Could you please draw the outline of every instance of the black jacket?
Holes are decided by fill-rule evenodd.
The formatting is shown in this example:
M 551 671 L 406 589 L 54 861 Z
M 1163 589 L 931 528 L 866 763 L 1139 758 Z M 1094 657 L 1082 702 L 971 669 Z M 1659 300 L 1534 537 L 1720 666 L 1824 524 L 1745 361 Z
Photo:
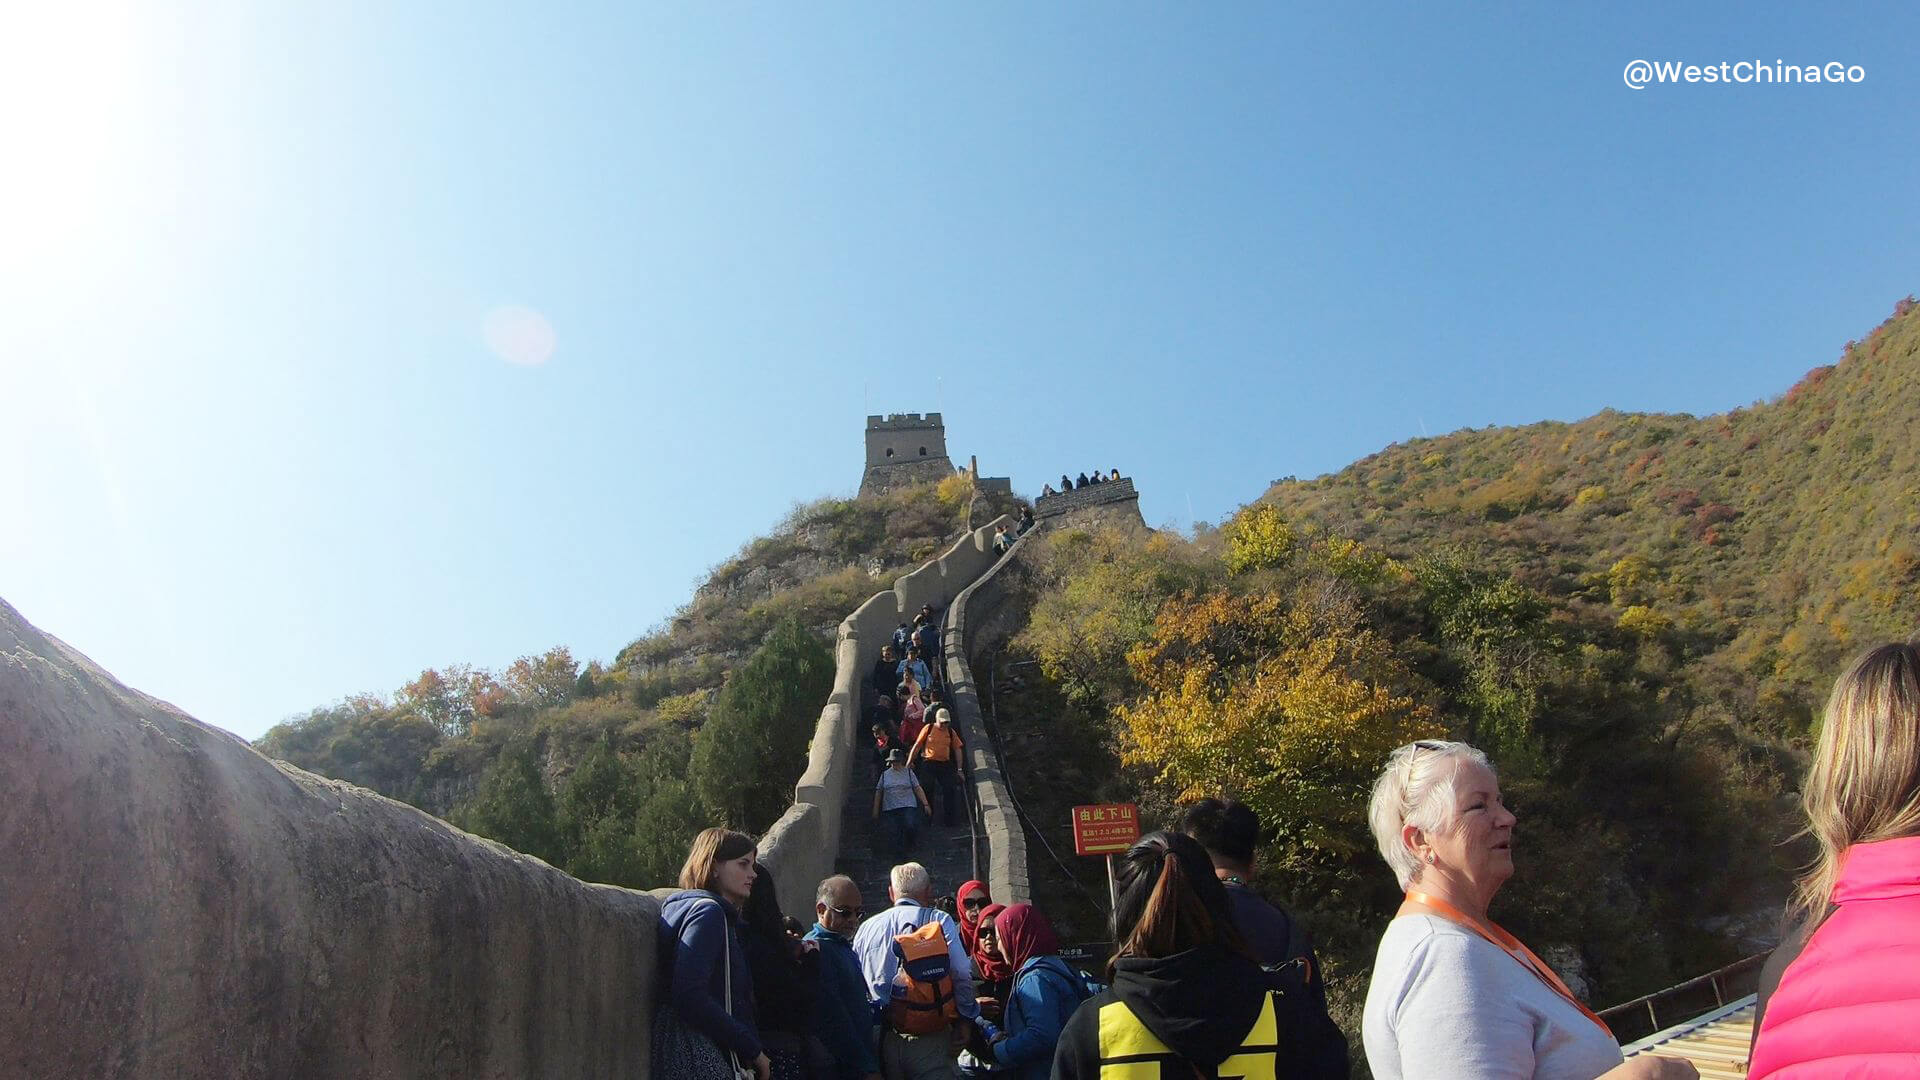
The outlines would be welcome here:
M 1084 1003 L 1065 1027 L 1054 1062 L 1053 1080 L 1098 1080 L 1103 1064 L 1135 1063 L 1158 1066 L 1157 1080 L 1213 1080 L 1231 1059 L 1228 1075 L 1337 1080 L 1346 1076 L 1345 1043 L 1341 1040 L 1337 1063 L 1323 1045 L 1327 1035 L 1304 996 L 1281 988 L 1252 960 L 1218 946 L 1202 946 L 1161 959 L 1122 958 L 1117 962 L 1113 986 Z

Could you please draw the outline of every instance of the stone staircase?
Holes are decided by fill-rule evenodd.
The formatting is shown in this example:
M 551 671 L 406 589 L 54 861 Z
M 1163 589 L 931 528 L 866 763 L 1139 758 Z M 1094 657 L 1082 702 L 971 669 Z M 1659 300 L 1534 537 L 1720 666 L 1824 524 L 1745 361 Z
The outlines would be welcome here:
M 864 905 L 870 914 L 888 906 L 888 876 L 892 865 L 881 825 L 871 817 L 873 789 L 877 779 L 867 747 L 862 747 L 863 754 L 852 779 L 843 811 L 840 848 L 834 864 L 834 871 L 851 877 L 860 887 Z M 926 866 L 931 876 L 936 896 L 954 894 L 962 883 L 977 876 L 974 871 L 974 848 L 971 828 L 965 823 L 957 826 L 924 825 L 909 858 Z

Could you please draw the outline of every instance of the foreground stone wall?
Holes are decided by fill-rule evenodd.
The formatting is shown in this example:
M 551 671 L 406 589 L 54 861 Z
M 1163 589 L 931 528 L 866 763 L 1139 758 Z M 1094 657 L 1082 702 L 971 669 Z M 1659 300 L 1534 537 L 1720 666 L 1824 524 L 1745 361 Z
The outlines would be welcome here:
M 646 894 L 586 883 L 389 799 L 269 761 L 238 739 L 125 686 L 0 603 L 0 1077 L 324 1078 L 647 1077 L 658 903 Z
M 796 784 L 794 805 L 761 837 L 759 858 L 772 872 L 783 911 L 805 922 L 812 922 L 814 890 L 820 880 L 832 874 L 842 835 L 842 817 L 848 786 L 860 760 L 856 743 L 862 700 L 862 685 L 895 627 L 930 603 L 942 610 L 996 561 L 991 545 L 996 528 L 1015 519 L 1005 515 L 960 537 L 943 555 L 898 578 L 893 588 L 876 594 L 842 621 L 836 635 L 834 689 L 817 722 L 809 748 L 809 766 Z

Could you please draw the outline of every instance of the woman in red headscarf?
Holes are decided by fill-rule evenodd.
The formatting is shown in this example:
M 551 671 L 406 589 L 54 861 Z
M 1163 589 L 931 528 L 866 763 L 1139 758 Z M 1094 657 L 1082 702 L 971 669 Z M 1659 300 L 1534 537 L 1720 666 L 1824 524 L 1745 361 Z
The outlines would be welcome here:
M 974 946 L 970 954 L 974 967 L 976 996 L 984 1016 L 996 1022 L 1001 1019 L 1004 1000 L 1009 989 L 1012 970 L 1006 966 L 997 949 L 992 944 L 998 933 L 993 920 L 1005 909 L 1005 905 L 994 903 L 981 909 L 974 932 Z
M 968 880 L 960 886 L 955 895 L 956 907 L 956 917 L 967 955 L 972 956 L 976 950 L 981 913 L 992 901 L 986 884 L 977 880 Z
M 1005 1006 L 1001 1032 L 990 1033 L 994 1060 L 1018 1080 L 1046 1080 L 1050 1076 L 1055 1050 L 1064 1027 L 1086 995 L 1085 982 L 1060 959 L 1057 935 L 1044 915 L 1028 903 L 1010 905 L 996 915 L 993 942 L 1005 965 L 1014 971 L 1012 991 Z

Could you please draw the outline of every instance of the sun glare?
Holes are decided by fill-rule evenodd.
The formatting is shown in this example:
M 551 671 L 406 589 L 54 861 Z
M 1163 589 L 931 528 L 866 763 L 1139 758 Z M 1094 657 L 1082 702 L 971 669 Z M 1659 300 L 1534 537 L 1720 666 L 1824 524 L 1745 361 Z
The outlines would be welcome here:
M 4 132 L 7 164 L 0 174 L 0 264 L 14 272 L 43 272 L 49 261 L 63 262 L 82 244 L 114 189 L 117 158 L 131 132 L 136 60 L 134 7 L 111 0 L 63 0 L 57 3 L 24 3 L 0 8 L 0 132 Z

